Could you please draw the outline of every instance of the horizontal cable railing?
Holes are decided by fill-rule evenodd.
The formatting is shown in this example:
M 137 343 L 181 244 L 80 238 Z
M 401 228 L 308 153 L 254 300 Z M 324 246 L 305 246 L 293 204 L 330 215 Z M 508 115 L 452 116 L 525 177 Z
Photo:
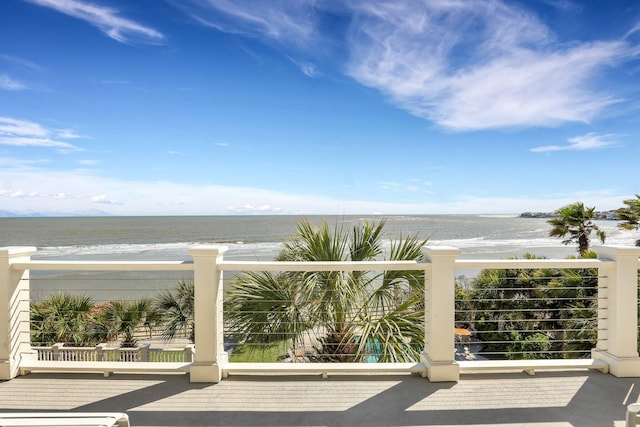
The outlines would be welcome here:
M 389 362 L 411 366 L 411 370 L 444 367 L 438 381 L 455 379 L 456 371 L 446 368 L 459 362 L 555 359 L 589 359 L 596 348 L 607 361 L 610 346 L 627 359 L 632 352 L 623 338 L 626 328 L 612 331 L 610 317 L 613 304 L 617 307 L 632 299 L 622 299 L 620 280 L 637 281 L 639 263 L 635 252 L 628 248 L 612 248 L 605 253 L 627 257 L 626 265 L 615 259 L 569 259 L 457 260 L 455 248 L 423 248 L 426 261 L 308 262 L 260 262 L 224 260 L 216 246 L 193 251 L 194 261 L 55 261 L 19 259 L 9 264 L 13 272 L 29 271 L 29 277 L 20 281 L 10 306 L 11 348 L 32 349 L 40 361 L 105 363 L 126 362 L 186 363 L 225 370 L 225 364 L 250 362 L 262 369 L 286 372 L 286 365 L 331 365 L 368 364 L 372 367 Z M 51 316 L 55 298 L 79 298 L 88 293 L 92 298 L 90 307 L 62 308 Z M 171 294 L 180 304 L 158 313 L 162 297 Z M 473 276 L 455 279 L 455 271 L 477 271 Z M 96 335 L 91 340 L 80 335 L 88 331 Z M 169 335 L 178 343 L 164 346 Z M 196 304 L 196 295 L 207 296 Z M 200 330 L 200 344 L 193 330 Z
M 424 345 L 424 271 L 428 264 L 414 262 L 285 262 L 225 262 L 220 263 L 219 268 L 227 273 L 237 269 L 224 283 L 225 295 L 224 309 L 225 337 L 230 353 L 230 362 L 278 363 L 337 363 L 417 362 Z
M 456 324 L 472 330 L 471 345 L 464 350 L 466 358 L 508 358 L 585 357 L 593 346 L 597 329 L 593 325 L 597 323 L 597 297 L 553 297 L 554 304 L 563 304 L 552 309 L 515 307 L 518 298 L 476 298 L 457 299 Z M 278 309 L 304 310 L 299 301 L 259 298 L 263 311 L 255 310 L 251 311 L 251 331 L 240 338 L 229 320 L 225 320 L 226 347 L 231 355 L 230 361 L 311 362 L 344 361 L 377 362 L 380 342 L 374 341 L 361 345 L 358 335 L 357 316 L 367 316 L 369 321 L 381 320 L 391 307 L 377 311 L 363 305 L 351 307 L 345 324 L 353 329 L 355 333 L 340 336 L 337 330 L 329 337 L 328 328 L 321 322 L 311 326 L 308 319 L 279 319 L 276 334 L 273 324 Z M 191 262 L 145 262 L 99 261 L 95 262 L 53 261 L 31 261 L 15 267 L 33 269 L 32 285 L 36 301 L 43 299 L 41 282 L 61 282 L 53 288 L 60 292 L 79 291 L 69 283 L 80 282 L 87 292 L 87 277 L 38 277 L 38 272 L 77 273 L 81 271 L 106 272 L 110 288 L 106 291 L 110 296 L 132 293 L 134 289 L 146 287 L 142 283 L 149 281 L 157 289 L 157 279 L 118 278 L 118 274 L 140 271 L 145 272 L 187 271 L 194 269 Z M 245 272 L 339 272 L 343 274 L 375 268 L 384 268 L 390 271 L 417 270 L 428 270 L 431 265 L 414 261 L 386 262 L 322 262 L 312 263 L 290 262 L 254 262 L 222 261 L 217 268 L 236 273 L 225 282 L 226 296 L 232 293 L 238 274 Z M 455 266 L 467 269 L 482 266 L 520 268 L 570 266 L 593 266 L 603 264 L 601 260 L 458 260 Z M 583 311 L 579 320 L 589 325 L 589 330 L 582 327 L 560 327 L 558 323 L 569 324 L 579 308 Z M 481 306 L 486 304 L 503 305 L 503 309 L 491 308 L 492 318 L 471 318 L 482 312 Z M 531 292 L 531 288 L 510 286 L 501 290 L 516 295 Z M 550 303 L 550 295 L 539 298 L 527 296 L 528 304 Z M 424 314 L 416 310 L 412 317 L 421 323 L 417 326 L 424 332 Z M 140 360 L 132 356 L 111 356 L 104 360 Z M 136 338 L 144 337 L 149 333 L 139 326 L 134 333 Z M 397 289 L 394 304 L 401 304 L 400 293 L 406 294 L 407 290 Z M 314 316 L 327 319 L 331 313 L 315 311 Z M 553 292 L 576 291 L 576 287 L 560 289 L 556 286 Z M 239 315 L 227 308 L 224 319 Z M 576 307 L 571 304 L 588 304 L 592 307 Z M 456 350 L 465 349 L 456 339 Z M 333 299 L 328 291 L 324 291 L 325 299 Z M 410 345 L 411 338 L 404 338 L 405 345 Z M 156 337 L 161 327 L 153 327 Z M 512 313 L 520 313 L 521 318 L 514 318 Z M 479 347 L 483 349 L 469 354 L 471 350 Z M 568 350 L 570 346 L 586 348 Z M 307 301 L 307 306 L 312 306 L 315 301 Z M 503 318 L 506 313 L 510 315 L 508 319 Z M 420 350 L 412 352 L 416 357 Z
M 193 348 L 187 344 L 194 337 L 188 336 L 193 324 L 193 263 L 177 262 L 122 262 L 98 261 L 94 262 L 52 261 L 30 261 L 30 310 L 21 317 L 30 321 L 30 343 L 22 343 L 31 346 L 39 361 L 101 362 L 193 362 Z M 191 301 L 184 301 L 177 292 L 182 283 L 191 293 Z M 184 308 L 192 314 L 181 312 Z
M 508 269 L 491 268 L 481 271 L 476 277 L 458 282 L 456 286 L 456 324 L 461 331 L 456 337 L 456 358 L 460 360 L 525 359 L 566 359 L 589 358 L 598 340 L 598 325 L 607 320 L 597 308 L 606 305 L 603 286 L 598 287 L 601 277 L 596 268 L 556 268 L 560 263 L 543 260 L 531 260 L 523 263 L 495 263 L 499 265 L 512 267 Z M 572 261 L 566 263 L 569 267 L 582 266 L 600 266 L 603 262 L 595 260 L 581 260 L 577 264 Z M 606 348 L 606 338 L 599 343 Z

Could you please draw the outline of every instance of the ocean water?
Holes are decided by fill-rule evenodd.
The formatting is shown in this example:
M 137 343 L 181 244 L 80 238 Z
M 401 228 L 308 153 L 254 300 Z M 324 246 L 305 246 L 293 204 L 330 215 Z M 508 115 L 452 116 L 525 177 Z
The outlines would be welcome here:
M 199 217 L 79 217 L 57 218 L 0 218 L 0 246 L 34 246 L 38 249 L 32 259 L 65 260 L 186 260 L 190 260 L 189 247 L 200 244 L 224 244 L 229 248 L 224 257 L 229 260 L 273 260 L 281 248 L 283 241 L 294 234 L 301 217 L 291 216 L 205 216 Z M 324 219 L 332 226 L 347 227 L 362 221 L 386 221 L 386 239 L 389 247 L 391 241 L 413 233 L 428 240 L 428 245 L 457 247 L 462 250 L 460 258 L 493 259 L 518 257 L 525 253 L 552 258 L 561 258 L 575 254 L 576 247 L 562 245 L 560 239 L 548 237 L 549 226 L 545 219 L 521 218 L 514 215 L 429 215 L 376 217 L 356 216 L 316 216 L 304 217 L 314 224 L 321 224 Z M 189 272 L 31 271 L 31 299 L 36 302 L 57 291 L 87 294 L 97 302 L 113 300 L 130 300 L 154 296 L 162 290 L 175 288 L 178 280 L 190 278 L 183 276 Z M 608 233 L 607 243 L 618 245 L 633 245 L 637 234 L 618 229 L 616 221 L 602 221 L 597 224 Z M 469 277 L 478 272 L 457 270 L 458 275 Z M 225 280 L 231 280 L 235 272 L 225 272 Z
M 393 216 L 197 216 L 163 217 L 75 217 L 53 218 L 0 218 L 0 246 L 35 246 L 38 250 L 33 259 L 84 259 L 137 260 L 189 260 L 188 249 L 196 244 L 223 244 L 230 247 L 224 258 L 234 260 L 272 260 L 280 249 L 282 242 L 295 233 L 298 222 L 304 217 L 316 225 L 325 220 L 332 226 L 347 227 L 362 221 L 385 221 L 386 239 L 390 241 L 413 233 L 428 239 L 428 244 L 436 246 L 453 246 L 461 249 L 461 258 L 507 258 L 529 253 L 550 258 L 561 258 L 575 254 L 576 247 L 561 245 L 561 239 L 548 237 L 550 227 L 544 218 L 521 218 L 516 215 L 397 215 Z M 616 221 L 597 221 L 598 226 L 607 232 L 607 244 L 632 246 L 638 237 L 637 233 L 619 229 Z

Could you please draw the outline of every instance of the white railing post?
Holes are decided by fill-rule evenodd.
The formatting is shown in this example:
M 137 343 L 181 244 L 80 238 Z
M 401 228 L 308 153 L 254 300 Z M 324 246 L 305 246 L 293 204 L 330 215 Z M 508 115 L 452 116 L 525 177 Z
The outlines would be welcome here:
M 19 371 L 19 365 L 21 358 L 21 354 L 30 351 L 30 320 L 29 297 L 29 270 L 12 270 L 12 264 L 16 262 L 28 262 L 32 254 L 36 252 L 36 247 L 2 247 L 0 251 L 0 380 L 8 380 L 17 376 Z
M 54 343 L 51 347 L 51 355 L 52 359 L 50 360 L 57 360 L 55 361 L 62 360 L 66 360 L 62 351 L 61 351 L 65 344 L 61 343 Z
M 95 346 L 95 360 L 98 361 L 105 361 L 106 357 L 105 356 L 105 352 L 104 350 L 107 345 L 106 343 L 101 343 Z
M 599 315 L 599 329 L 605 330 L 598 335 L 600 339 L 606 336 L 606 344 L 599 342 L 596 348 L 592 352 L 592 358 L 608 362 L 610 373 L 618 377 L 640 377 L 640 359 L 637 348 L 638 318 L 638 261 L 640 254 L 640 248 L 628 247 L 599 246 L 594 248 L 600 260 L 616 262 L 611 266 L 606 266 L 599 269 L 599 286 L 604 291 L 599 296 L 606 296 L 606 309 L 598 312 L 607 315 L 604 319 Z
M 195 353 L 195 346 L 192 344 L 187 344 L 184 349 L 184 361 L 187 362 L 192 362 L 194 361 Z
M 146 344 L 139 347 L 139 352 L 138 361 L 145 362 L 149 362 L 150 360 L 150 344 Z
M 422 251 L 426 262 L 431 263 L 431 268 L 426 270 L 425 279 L 425 348 L 420 360 L 427 366 L 427 375 L 430 381 L 438 382 L 443 381 L 459 381 L 459 367 L 454 358 L 455 292 L 455 261 L 461 250 L 451 247 L 423 247 Z
M 226 246 L 216 246 L 212 245 L 195 247 L 189 251 L 194 261 L 194 297 L 195 359 L 190 368 L 190 382 L 219 382 L 222 377 L 222 368 L 226 361 L 226 354 L 224 350 L 223 321 L 223 294 L 222 271 L 217 270 L 217 263 L 222 261 Z

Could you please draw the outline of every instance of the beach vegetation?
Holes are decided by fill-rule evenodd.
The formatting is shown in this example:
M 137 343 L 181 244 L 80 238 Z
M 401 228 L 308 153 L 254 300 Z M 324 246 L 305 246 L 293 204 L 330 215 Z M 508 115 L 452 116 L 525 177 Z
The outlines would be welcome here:
M 61 343 L 73 346 L 93 346 L 105 336 L 100 333 L 101 329 L 96 318 L 95 304 L 92 298 L 86 295 L 76 295 L 57 291 L 38 303 L 31 302 L 31 341 L 36 345 L 49 346 L 55 343 Z
M 161 322 L 161 314 L 150 299 L 127 301 L 111 301 L 97 305 L 90 296 L 73 294 L 64 292 L 58 292 L 48 296 L 39 303 L 31 302 L 31 341 L 34 345 L 43 346 L 50 346 L 56 343 L 60 343 L 70 346 L 94 346 L 100 343 L 121 339 L 121 347 L 135 347 L 140 336 L 145 332 L 151 337 L 151 332 L 154 327 Z
M 240 274 L 229 288 L 225 305 L 225 320 L 231 335 L 241 343 L 264 344 L 290 339 L 294 349 L 303 346 L 306 359 L 312 361 L 354 362 L 374 359 L 381 362 L 417 361 L 424 342 L 424 272 L 420 270 L 401 271 L 317 271 L 272 273 L 266 272 Z M 387 251 L 384 246 L 384 222 L 365 222 L 347 228 L 337 224 L 332 227 L 325 221 L 318 228 L 306 220 L 301 220 L 295 235 L 286 241 L 277 257 L 277 261 L 333 261 L 422 260 L 421 247 L 427 242 L 414 235 L 391 242 Z
M 475 277 L 464 282 L 464 286 L 458 285 L 456 295 L 456 325 L 469 329 L 483 346 L 480 355 L 492 359 L 571 358 L 580 357 L 595 346 L 596 338 L 598 274 L 596 269 L 545 269 L 484 269 Z M 538 258 L 527 253 L 526 259 Z
M 628 199 L 623 201 L 625 207 L 617 209 L 615 212 L 616 218 L 621 221 L 618 225 L 618 227 L 629 230 L 638 231 L 640 228 L 640 195 L 636 195 L 636 199 Z M 640 238 L 634 242 L 636 246 L 640 246 Z
M 150 332 L 154 325 L 158 323 L 160 319 L 160 315 L 153 302 L 149 299 L 142 299 L 131 301 L 112 301 L 105 305 L 98 316 L 99 322 L 105 329 L 107 336 L 111 339 L 121 339 L 121 347 L 126 348 L 132 348 L 137 346 L 137 332 L 143 328 Z
M 549 233 L 551 237 L 565 238 L 562 243 L 566 245 L 574 243 L 578 245 L 578 253 L 582 258 L 589 251 L 591 235 L 594 231 L 601 242 L 604 243 L 606 238 L 606 233 L 602 230 L 593 222 L 595 218 L 595 207 L 586 208 L 582 202 L 577 202 L 564 206 L 554 212 L 555 216 L 547 221 L 552 227 Z
M 186 337 L 191 343 L 195 343 L 194 292 L 194 282 L 190 279 L 179 279 L 177 288 L 173 290 L 165 290 L 160 292 L 154 299 L 154 304 L 159 316 L 163 320 L 160 322 L 162 329 L 162 336 L 166 341 L 170 341 L 177 337 Z

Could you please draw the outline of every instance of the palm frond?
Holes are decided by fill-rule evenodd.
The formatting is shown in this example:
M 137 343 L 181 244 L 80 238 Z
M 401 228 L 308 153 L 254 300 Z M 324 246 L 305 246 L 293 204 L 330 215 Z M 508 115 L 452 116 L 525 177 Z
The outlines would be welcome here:
M 288 281 L 286 275 L 280 274 L 250 272 L 238 276 L 228 293 L 225 305 L 225 313 L 229 331 L 238 339 L 251 343 L 268 343 L 290 339 L 294 340 L 298 334 L 310 328 L 310 321 L 308 317 L 308 305 L 301 301 L 305 296 L 297 292 L 297 288 Z

